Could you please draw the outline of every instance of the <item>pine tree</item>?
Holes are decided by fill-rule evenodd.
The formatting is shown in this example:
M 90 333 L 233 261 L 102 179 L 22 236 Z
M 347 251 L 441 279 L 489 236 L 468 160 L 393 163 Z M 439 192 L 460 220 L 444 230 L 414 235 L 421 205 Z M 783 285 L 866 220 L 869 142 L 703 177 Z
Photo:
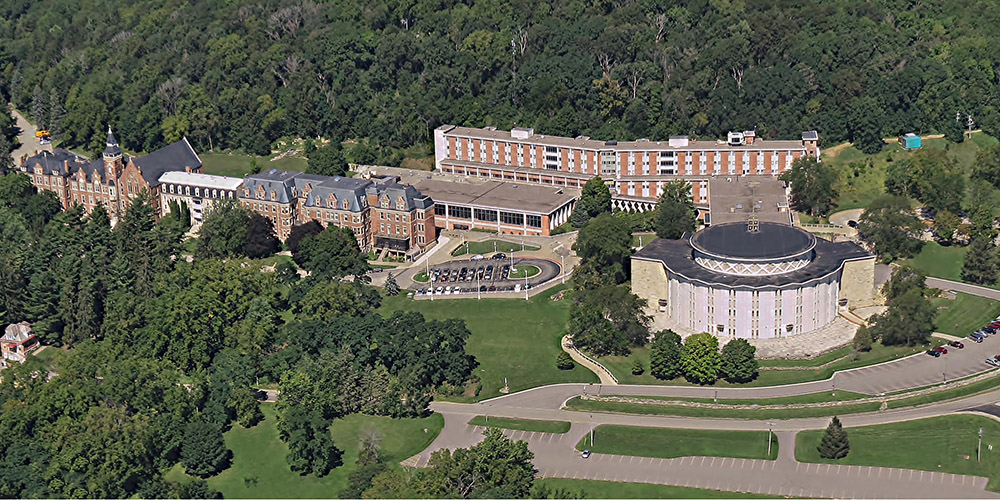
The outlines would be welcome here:
M 849 452 L 849 442 L 847 433 L 843 428 L 838 418 L 834 416 L 827 428 L 817 448 L 821 457 L 828 459 L 840 459 L 846 457 Z
M 557 368 L 561 370 L 568 370 L 574 368 L 575 365 L 569 353 L 561 350 L 556 359 Z
M 985 237 L 980 237 L 973 240 L 966 255 L 961 275 L 963 281 L 979 284 L 991 284 L 995 282 L 997 278 L 997 265 L 996 258 L 993 253 L 994 247 L 991 241 Z
M 228 467 L 231 452 L 225 446 L 222 430 L 218 427 L 206 421 L 198 416 L 186 427 L 181 452 L 181 461 L 184 465 L 187 473 L 201 477 L 206 477 L 214 475 Z
M 651 346 L 650 365 L 650 372 L 653 377 L 662 380 L 668 380 L 673 379 L 682 375 L 681 360 L 681 341 L 679 335 L 670 330 L 665 330 L 657 333 Z
M 637 376 L 642 374 L 645 370 L 643 363 L 639 359 L 635 359 L 631 371 L 632 374 Z
M 32 117 L 36 122 L 36 126 L 41 130 L 45 129 L 48 116 L 48 106 L 40 86 L 36 85 L 34 88 L 31 104 L 31 113 Z
M 400 288 L 395 279 L 391 273 L 389 273 L 384 287 L 385 292 L 387 296 L 397 296 L 400 292 Z

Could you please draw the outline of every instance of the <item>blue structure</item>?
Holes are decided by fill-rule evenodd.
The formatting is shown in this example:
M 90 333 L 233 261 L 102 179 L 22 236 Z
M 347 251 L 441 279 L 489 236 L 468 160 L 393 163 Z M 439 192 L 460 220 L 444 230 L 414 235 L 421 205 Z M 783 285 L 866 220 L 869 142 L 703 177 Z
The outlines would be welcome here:
M 901 147 L 905 150 L 917 149 L 921 148 L 922 144 L 921 137 L 913 133 L 908 133 L 904 135 L 899 137 L 898 141 Z

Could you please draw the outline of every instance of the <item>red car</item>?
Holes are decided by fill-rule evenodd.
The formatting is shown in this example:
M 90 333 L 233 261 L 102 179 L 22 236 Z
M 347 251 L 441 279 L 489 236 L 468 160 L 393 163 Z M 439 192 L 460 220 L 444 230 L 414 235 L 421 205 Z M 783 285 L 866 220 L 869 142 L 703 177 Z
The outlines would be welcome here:
M 1000 321 L 994 321 L 987 325 L 988 326 L 995 328 L 1000 328 Z
M 962 342 L 956 341 L 949 341 L 948 345 L 955 348 L 962 349 L 964 348 L 964 344 Z
M 939 346 L 932 349 L 934 350 L 941 353 L 942 354 L 947 354 L 948 352 L 947 348 L 946 348 L 942 346 Z

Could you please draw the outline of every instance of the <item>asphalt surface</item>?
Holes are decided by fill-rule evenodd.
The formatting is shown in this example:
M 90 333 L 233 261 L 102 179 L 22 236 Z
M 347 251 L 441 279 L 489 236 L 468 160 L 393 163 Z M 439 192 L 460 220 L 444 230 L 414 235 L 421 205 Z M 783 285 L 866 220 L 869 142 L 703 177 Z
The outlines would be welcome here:
M 34 154 L 37 151 L 45 150 L 52 151 L 52 144 L 41 145 L 38 139 L 34 135 L 37 130 L 37 128 L 29 123 L 18 111 L 12 109 L 12 113 L 15 118 L 16 126 L 21 130 L 17 138 L 22 145 L 12 152 L 12 156 L 15 161 L 15 165 L 19 165 L 21 156 Z
M 476 269 L 484 269 L 484 274 L 478 281 L 474 278 L 470 280 L 455 281 L 453 277 L 445 281 L 423 282 L 414 282 L 414 287 L 421 290 L 440 287 L 459 287 L 463 290 L 462 294 L 475 294 L 477 287 L 483 286 L 497 288 L 493 292 L 504 291 L 512 291 L 516 285 L 524 286 L 526 279 L 502 279 L 501 272 L 502 266 L 511 264 L 511 258 L 505 259 L 485 259 L 473 261 L 468 259 L 455 261 L 429 266 L 430 271 L 441 270 L 458 271 L 463 268 Z M 534 276 L 528 278 L 527 283 L 534 287 L 539 285 L 559 276 L 560 270 L 559 264 L 547 259 L 523 257 L 515 257 L 513 261 L 514 267 L 526 265 L 537 267 L 541 271 Z M 485 279 L 485 269 L 488 266 L 493 266 L 492 280 Z M 491 293 L 487 290 L 482 293 Z
M 975 285 L 937 278 L 928 277 L 925 282 L 928 287 L 936 288 L 944 290 L 953 290 L 978 296 L 989 298 L 995 300 L 1000 300 L 1000 290 L 993 289 Z

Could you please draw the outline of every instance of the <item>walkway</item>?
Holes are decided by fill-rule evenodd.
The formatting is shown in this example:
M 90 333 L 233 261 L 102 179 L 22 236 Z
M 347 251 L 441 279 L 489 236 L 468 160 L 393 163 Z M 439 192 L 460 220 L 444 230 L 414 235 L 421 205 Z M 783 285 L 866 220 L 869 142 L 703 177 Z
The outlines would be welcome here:
M 561 346 L 563 351 L 567 352 L 576 363 L 596 374 L 599 378 L 601 385 L 618 385 L 618 382 L 614 375 L 602 365 L 590 359 L 573 346 L 570 335 L 565 335 L 561 340 Z
M 38 128 L 29 123 L 16 109 L 9 105 L 16 122 L 16 126 L 21 130 L 17 138 L 21 145 L 16 150 L 12 151 L 12 157 L 14 158 L 15 166 L 19 165 L 22 156 L 31 155 L 41 150 L 52 151 L 52 144 L 44 145 L 40 145 L 38 138 L 34 135 Z

